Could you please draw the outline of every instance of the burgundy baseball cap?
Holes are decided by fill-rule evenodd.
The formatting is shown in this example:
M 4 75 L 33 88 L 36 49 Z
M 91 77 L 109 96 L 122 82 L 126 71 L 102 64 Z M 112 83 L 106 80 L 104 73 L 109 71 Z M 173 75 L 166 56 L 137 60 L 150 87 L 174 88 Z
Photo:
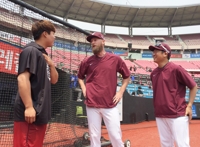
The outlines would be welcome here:
M 104 39 L 104 36 L 99 32 L 95 32 L 93 33 L 86 38 L 88 42 L 91 42 L 91 39 L 95 37 L 101 39 L 105 40 Z
M 156 48 L 156 50 L 160 50 L 168 53 L 170 57 L 171 55 L 171 48 L 169 47 L 170 46 L 164 43 L 158 43 L 154 46 L 151 46 L 153 45 L 149 46 L 149 50 L 154 51 Z

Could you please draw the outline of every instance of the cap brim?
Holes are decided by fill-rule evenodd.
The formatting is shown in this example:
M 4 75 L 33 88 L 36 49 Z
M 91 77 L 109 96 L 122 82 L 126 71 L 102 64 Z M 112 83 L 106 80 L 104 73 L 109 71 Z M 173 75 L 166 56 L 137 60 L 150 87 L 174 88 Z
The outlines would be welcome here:
M 91 42 L 91 39 L 95 36 L 91 35 L 89 36 L 85 39 L 89 42 Z
M 149 50 L 154 51 L 155 49 L 158 50 L 163 50 L 158 47 L 154 46 L 150 45 L 152 46 L 149 46 Z
M 92 37 L 93 38 L 97 38 L 101 39 L 103 38 L 98 38 L 100 37 L 93 35 L 88 36 L 86 39 L 88 42 L 91 42 Z

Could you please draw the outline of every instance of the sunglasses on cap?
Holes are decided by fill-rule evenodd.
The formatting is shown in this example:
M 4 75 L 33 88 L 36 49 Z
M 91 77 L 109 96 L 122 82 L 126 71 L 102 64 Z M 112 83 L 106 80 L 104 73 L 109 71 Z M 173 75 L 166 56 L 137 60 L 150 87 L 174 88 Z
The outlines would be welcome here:
M 159 43 L 155 43 L 157 44 L 154 46 L 161 47 L 168 53 L 170 52 L 167 50 L 168 49 L 164 47 L 161 42 L 157 42 Z

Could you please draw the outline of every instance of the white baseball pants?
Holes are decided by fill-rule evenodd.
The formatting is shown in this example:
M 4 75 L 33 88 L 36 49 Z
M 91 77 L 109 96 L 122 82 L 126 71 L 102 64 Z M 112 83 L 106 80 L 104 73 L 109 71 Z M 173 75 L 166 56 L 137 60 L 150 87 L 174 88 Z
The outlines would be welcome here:
M 174 147 L 174 141 L 176 146 L 177 147 L 190 147 L 189 142 L 189 117 L 187 116 L 182 116 L 184 117 L 172 118 L 160 118 L 156 117 L 156 121 L 160 138 L 161 146 L 162 147 Z
M 101 134 L 101 129 L 102 117 L 103 119 L 105 124 L 109 135 L 109 137 L 113 147 L 124 147 L 124 143 L 122 141 L 122 136 L 121 132 L 119 116 L 119 112 L 117 107 L 111 108 L 101 108 L 87 107 L 86 105 L 87 116 L 89 129 L 90 139 L 90 146 L 93 147 L 101 147 L 101 140 L 100 142 Z

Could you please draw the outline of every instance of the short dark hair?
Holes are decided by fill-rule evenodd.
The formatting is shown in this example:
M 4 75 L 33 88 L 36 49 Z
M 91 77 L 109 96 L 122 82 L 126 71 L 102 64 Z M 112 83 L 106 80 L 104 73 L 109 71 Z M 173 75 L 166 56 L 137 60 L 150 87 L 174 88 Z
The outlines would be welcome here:
M 41 20 L 36 22 L 32 25 L 32 29 L 31 29 L 33 37 L 34 37 L 34 40 L 38 40 L 43 32 L 46 31 L 49 35 L 52 30 L 55 34 L 55 26 L 48 20 Z

